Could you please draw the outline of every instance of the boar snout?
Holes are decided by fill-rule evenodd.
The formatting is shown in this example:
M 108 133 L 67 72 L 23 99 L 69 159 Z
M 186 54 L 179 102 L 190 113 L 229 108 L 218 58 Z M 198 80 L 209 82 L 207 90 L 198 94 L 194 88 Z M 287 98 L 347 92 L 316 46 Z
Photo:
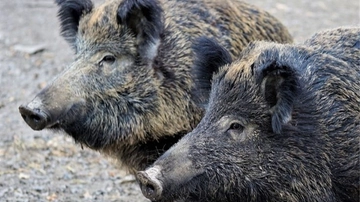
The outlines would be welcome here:
M 38 108 L 32 108 L 28 106 L 21 105 L 19 108 L 19 111 L 21 115 L 27 124 L 34 130 L 41 130 L 45 128 L 48 124 L 50 116 L 49 118 L 48 114 L 45 111 Z
M 163 188 L 162 187 L 161 183 L 157 177 L 159 173 L 160 175 L 159 169 L 158 169 L 155 167 L 148 169 L 145 171 L 141 171 L 137 172 L 136 176 L 139 182 L 143 195 L 147 198 L 154 201 L 158 200 L 161 196 Z
M 65 120 L 70 123 L 81 115 L 81 108 L 84 104 L 84 100 L 76 97 L 77 96 L 70 96 L 63 93 L 64 92 L 56 91 L 52 92 L 47 88 L 36 96 L 31 102 L 26 105 L 19 106 L 19 111 L 22 117 L 27 124 L 34 130 L 42 130 L 46 128 L 53 128 L 59 124 L 60 122 Z M 62 95 L 62 97 L 56 96 L 52 95 Z M 69 111 L 74 111 L 69 115 Z

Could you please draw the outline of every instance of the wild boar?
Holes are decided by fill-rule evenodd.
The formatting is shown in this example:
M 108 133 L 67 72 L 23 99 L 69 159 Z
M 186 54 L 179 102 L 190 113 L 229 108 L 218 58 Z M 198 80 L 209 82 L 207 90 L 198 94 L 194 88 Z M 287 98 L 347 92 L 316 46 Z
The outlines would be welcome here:
M 276 19 L 264 11 L 240 1 L 196 0 L 110 0 L 95 8 L 90 0 L 56 0 L 60 7 L 59 16 L 63 35 L 76 52 L 75 61 L 49 85 L 38 94 L 29 104 L 20 106 L 19 110 L 26 123 L 34 130 L 50 129 L 67 133 L 74 138 L 76 142 L 115 158 L 132 172 L 139 169 L 144 169 L 181 137 L 195 127 L 202 117 L 203 108 L 196 105 L 190 92 L 193 86 L 191 71 L 194 57 L 191 48 L 194 38 L 204 35 L 218 39 L 222 45 L 229 49 L 233 57 L 251 41 L 258 40 L 266 40 L 284 43 L 291 42 L 292 38 L 285 27 Z
M 303 44 L 295 45 L 286 45 L 268 42 L 253 42 L 245 49 L 238 60 L 232 62 L 225 50 L 213 40 L 204 37 L 199 39 L 196 47 L 198 59 L 194 64 L 207 65 L 216 73 L 208 84 L 211 88 L 205 114 L 198 126 L 162 155 L 154 164 L 144 171 L 137 172 L 137 177 L 144 196 L 154 201 L 187 201 L 215 202 L 236 201 L 248 202 L 285 201 L 299 202 L 303 201 L 332 202 L 337 201 L 352 202 L 359 201 L 360 187 L 359 151 L 360 143 L 360 28 L 338 28 L 317 33 Z M 213 67 L 209 61 L 217 61 L 218 68 Z M 199 85 L 208 91 L 203 79 Z M 201 66 L 196 68 L 205 69 Z

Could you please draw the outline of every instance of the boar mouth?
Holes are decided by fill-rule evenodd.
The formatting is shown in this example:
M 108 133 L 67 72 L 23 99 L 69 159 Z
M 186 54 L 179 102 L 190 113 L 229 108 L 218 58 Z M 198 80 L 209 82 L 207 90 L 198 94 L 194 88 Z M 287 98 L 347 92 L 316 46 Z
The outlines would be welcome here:
M 53 124 L 48 126 L 47 128 L 49 129 L 56 130 L 60 130 L 61 128 L 60 120 L 53 123 Z
M 207 177 L 206 173 L 201 173 L 187 179 L 183 182 L 176 185 L 173 184 L 168 187 L 164 187 L 164 195 L 161 199 L 167 199 L 171 198 L 172 201 L 177 202 L 188 202 L 203 201 L 201 197 L 198 192 L 199 190 L 203 190 L 203 188 L 202 184 L 205 180 L 210 182 Z M 171 195 L 165 194 L 166 193 L 171 193 Z
M 52 114 L 53 121 L 48 124 L 46 128 L 53 129 L 62 129 L 68 125 L 69 124 L 71 124 L 77 120 L 79 120 L 79 117 L 83 115 L 82 114 L 80 111 L 81 107 L 79 107 L 79 104 L 81 103 L 76 103 L 66 107 L 64 111 L 63 111 L 59 114 L 56 113 Z

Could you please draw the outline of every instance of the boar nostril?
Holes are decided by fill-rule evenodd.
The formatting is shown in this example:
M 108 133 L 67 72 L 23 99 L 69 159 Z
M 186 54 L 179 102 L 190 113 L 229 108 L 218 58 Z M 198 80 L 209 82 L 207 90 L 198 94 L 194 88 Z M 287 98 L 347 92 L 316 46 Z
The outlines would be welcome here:
M 140 187 L 144 196 L 151 200 L 158 200 L 160 197 L 162 193 L 162 188 L 160 182 L 156 179 L 151 178 L 145 171 L 140 171 L 138 172 L 137 173 L 137 178 L 140 184 Z
M 40 122 L 41 121 L 41 117 L 38 115 L 30 115 L 30 119 L 34 120 L 36 122 Z
M 155 191 L 155 189 L 153 185 L 149 184 L 148 183 L 145 187 L 145 191 L 150 195 L 154 195 Z
M 20 106 L 19 109 L 19 111 L 22 117 L 29 126 L 34 130 L 41 130 L 45 128 L 47 124 L 47 119 L 48 119 L 45 113 L 44 113 L 39 109 L 32 109 L 26 106 Z

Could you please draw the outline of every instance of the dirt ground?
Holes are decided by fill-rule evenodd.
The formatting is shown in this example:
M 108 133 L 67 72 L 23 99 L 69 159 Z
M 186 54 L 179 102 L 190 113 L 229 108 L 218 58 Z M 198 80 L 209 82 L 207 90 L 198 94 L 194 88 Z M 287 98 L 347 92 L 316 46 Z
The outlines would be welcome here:
M 93 151 L 75 144 L 73 140 L 63 134 L 54 134 L 48 131 L 37 132 L 30 129 L 25 123 L 18 112 L 18 105 L 27 103 L 73 59 L 72 51 L 59 34 L 59 25 L 56 15 L 58 10 L 52 0 L 14 0 L 10 1 L 0 0 L 0 128 L 0 201 L 130 201 L 147 201 L 142 195 L 132 176 L 119 168 L 110 160 Z M 265 9 L 282 21 L 294 37 L 296 42 L 300 42 L 309 37 L 316 31 L 343 26 L 360 25 L 360 9 L 358 0 L 301 0 L 246 0 Z

